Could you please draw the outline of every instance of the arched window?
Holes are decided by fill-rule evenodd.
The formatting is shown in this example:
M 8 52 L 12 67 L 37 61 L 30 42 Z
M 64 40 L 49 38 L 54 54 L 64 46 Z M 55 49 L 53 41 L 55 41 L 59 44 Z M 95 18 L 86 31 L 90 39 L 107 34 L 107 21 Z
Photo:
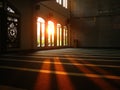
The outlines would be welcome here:
M 62 4 L 62 0 L 56 0 L 57 3 Z
M 63 7 L 67 8 L 68 6 L 68 0 L 63 0 Z
M 63 31 L 63 45 L 66 46 L 68 45 L 68 31 L 66 26 L 64 26 Z
M 59 46 L 57 47 L 62 46 L 67 46 L 68 44 L 68 33 L 67 26 L 63 26 L 62 28 L 62 25 L 58 23 L 56 27 L 53 25 L 55 25 L 54 22 L 50 21 L 49 20 L 46 24 L 45 21 L 43 18 L 39 17 L 37 19 L 37 47 L 48 47 Z
M 56 0 L 56 2 L 66 8 L 68 8 L 68 0 Z
M 44 47 L 45 45 L 45 22 L 43 18 L 39 17 L 37 19 L 37 47 Z
M 48 21 L 48 46 L 54 46 L 54 23 L 52 21 Z
M 57 24 L 57 46 L 61 46 L 62 44 L 62 29 L 61 24 Z

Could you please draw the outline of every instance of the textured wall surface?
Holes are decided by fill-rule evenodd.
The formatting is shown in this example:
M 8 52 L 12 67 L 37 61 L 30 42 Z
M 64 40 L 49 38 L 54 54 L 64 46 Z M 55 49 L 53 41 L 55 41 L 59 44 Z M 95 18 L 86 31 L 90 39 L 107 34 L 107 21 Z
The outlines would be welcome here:
M 73 1 L 75 4 L 73 5 L 72 14 L 73 16 L 71 22 L 71 31 L 73 34 L 71 38 L 72 38 L 72 42 L 71 42 L 74 47 L 74 39 L 76 40 L 77 38 L 78 42 L 78 47 L 120 47 L 120 34 L 119 36 L 120 30 L 120 1 L 116 0 L 82 0 L 75 0 L 77 1 L 76 3 Z

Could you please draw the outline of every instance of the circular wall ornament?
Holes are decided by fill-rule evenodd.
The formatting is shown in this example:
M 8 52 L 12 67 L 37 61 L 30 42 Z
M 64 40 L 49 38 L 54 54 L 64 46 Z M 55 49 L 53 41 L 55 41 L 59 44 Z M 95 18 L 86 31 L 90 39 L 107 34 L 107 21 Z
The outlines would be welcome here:
M 16 40 L 17 36 L 17 29 L 14 24 L 15 23 L 11 23 L 8 28 L 8 37 L 10 41 L 14 42 Z

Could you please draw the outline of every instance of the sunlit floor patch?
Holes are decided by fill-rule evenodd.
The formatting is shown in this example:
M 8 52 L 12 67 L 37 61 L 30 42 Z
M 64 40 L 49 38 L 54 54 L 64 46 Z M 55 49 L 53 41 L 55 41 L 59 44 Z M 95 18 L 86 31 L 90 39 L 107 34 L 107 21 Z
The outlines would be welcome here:
M 74 64 L 74 65 L 83 66 L 95 67 L 96 66 L 101 67 L 114 68 L 120 68 L 120 66 L 116 65 L 99 65 L 95 64 L 97 65 L 89 64 L 85 64 L 81 63 L 83 64 L 77 63 Z M 13 59 L 9 59 L 9 60 L 4 58 L 4 59 L 1 60 L 6 61 L 20 62 L 25 62 L 38 63 L 43 63 L 43 62 L 44 61 L 36 60 L 23 60 Z M 59 62 L 55 62 L 45 61 L 44 63 L 49 64 L 62 64 Z M 72 63 L 68 63 L 62 62 L 63 65 L 73 65 Z M 80 60 L 83 61 L 83 59 Z M 72 57 L 71 59 L 73 59 Z M 84 61 L 86 61 L 85 59 Z
M 73 59 L 69 58 L 67 59 L 72 63 L 74 63 L 72 64 L 76 66 L 76 68 L 77 68 L 84 73 L 84 74 L 87 78 L 93 82 L 103 90 L 105 88 L 110 89 L 108 90 L 113 90 L 114 88 L 115 87 L 111 86 L 112 85 L 107 82 L 105 82 L 107 81 L 102 78 L 108 78 L 106 79 L 111 78 L 111 79 L 115 77 L 111 75 L 101 75 L 93 74 L 91 73 L 95 73 L 93 72 L 88 68 L 84 66 L 78 66 L 75 64 L 79 63 Z M 96 78 L 97 77 L 97 79 L 93 79 Z M 89 72 L 90 74 L 88 74 Z M 92 77 L 94 78 L 91 78 Z M 99 78 L 98 79 L 98 77 L 99 77 Z
M 60 61 L 59 57 L 54 58 L 54 61 L 56 61 L 60 63 L 61 63 L 61 64 L 57 65 L 58 64 L 54 64 L 54 66 L 56 71 L 55 72 L 61 71 L 65 73 L 62 73 L 66 75 L 63 76 L 59 75 L 61 74 L 56 74 L 56 76 L 59 87 L 60 90 L 75 90 L 75 88 L 68 75 L 67 72 L 66 72 L 64 67 L 63 66 L 61 62 Z M 63 82 L 64 82 L 64 83 L 63 84 Z
M 95 78 L 101 78 L 112 79 L 116 79 L 120 80 L 120 76 L 106 75 L 90 74 L 78 73 L 67 72 L 59 71 L 42 70 L 36 69 L 24 68 L 18 67 L 4 66 L 0 66 L 1 69 L 5 69 L 14 70 L 19 70 L 24 71 L 37 72 L 45 73 L 56 74 L 65 75 L 78 76 L 86 77 Z
M 50 73 L 45 74 L 40 72 L 39 73 L 37 77 L 37 80 L 35 84 L 34 90 L 50 90 L 50 85 L 51 87 L 50 82 L 51 79 L 50 78 Z M 49 61 L 51 60 L 48 60 L 50 59 L 46 60 L 43 62 L 42 68 L 40 69 L 49 70 L 50 70 L 50 64 L 45 65 L 47 64 L 45 63 L 44 62 Z M 41 83 L 41 81 L 42 81 L 42 82 Z

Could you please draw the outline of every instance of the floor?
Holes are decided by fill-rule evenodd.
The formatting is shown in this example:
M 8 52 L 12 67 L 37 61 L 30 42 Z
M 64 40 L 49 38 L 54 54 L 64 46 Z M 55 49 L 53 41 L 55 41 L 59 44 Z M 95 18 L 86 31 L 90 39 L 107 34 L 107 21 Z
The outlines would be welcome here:
M 68 48 L 64 49 L 59 49 L 49 50 L 39 51 L 28 53 L 23 52 L 21 53 L 15 53 L 0 55 L 0 90 L 94 90 L 120 90 L 120 50 L 114 49 L 92 49 L 72 48 Z

